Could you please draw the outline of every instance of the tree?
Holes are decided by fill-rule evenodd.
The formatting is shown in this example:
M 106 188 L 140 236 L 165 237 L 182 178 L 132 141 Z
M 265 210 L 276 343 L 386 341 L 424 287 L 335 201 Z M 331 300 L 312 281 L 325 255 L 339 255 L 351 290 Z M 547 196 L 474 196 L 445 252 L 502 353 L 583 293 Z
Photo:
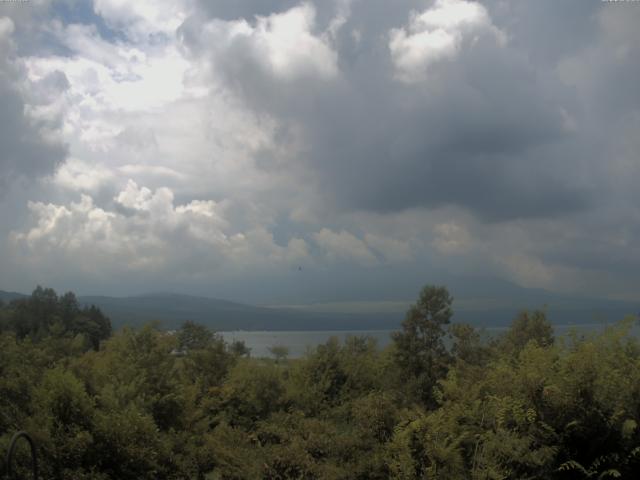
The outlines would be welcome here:
M 75 318 L 79 314 L 80 308 L 76 297 L 73 292 L 66 292 L 63 296 L 59 297 L 58 304 L 58 310 L 62 321 L 66 329 L 71 329 Z
M 244 359 L 236 364 L 230 371 L 220 391 L 219 399 L 222 412 L 218 420 L 225 421 L 233 426 L 240 426 L 251 429 L 255 422 L 268 418 L 270 414 L 284 407 L 285 386 L 281 369 L 272 364 L 256 365 L 251 363 L 250 359 Z
M 109 338 L 111 334 L 111 323 L 108 317 L 103 314 L 100 309 L 92 305 L 92 306 L 77 312 L 70 322 L 69 332 L 75 335 L 80 334 L 85 334 L 88 338 L 93 349 L 98 351 L 101 341 Z
M 100 342 L 110 337 L 112 329 L 110 320 L 95 306 L 81 308 L 74 293 L 68 292 L 59 298 L 53 289 L 38 286 L 28 298 L 13 300 L 8 307 L 0 310 L 0 321 L 4 315 L 7 319 L 4 323 L 8 329 L 13 330 L 18 338 L 22 339 L 28 336 L 33 340 L 40 341 L 48 337 L 65 338 L 72 338 L 82 335 L 87 339 L 86 344 L 95 350 L 99 350 Z
M 402 330 L 391 335 L 395 345 L 395 358 L 408 380 L 413 383 L 420 398 L 430 406 L 434 406 L 433 388 L 438 380 L 445 376 L 449 359 L 443 340 L 445 332 L 443 327 L 449 323 L 452 315 L 451 305 L 453 300 L 445 286 L 426 285 L 422 290 L 417 303 L 411 306 L 402 324 Z
M 179 345 L 182 350 L 194 350 L 205 349 L 211 344 L 214 339 L 214 335 L 207 327 L 192 321 L 185 321 L 178 334 Z
M 4 303 L 1 298 L 0 301 L 0 334 L 8 328 L 8 313 Z
M 274 345 L 268 349 L 270 353 L 275 357 L 276 363 L 280 363 L 280 361 L 284 360 L 288 357 L 289 353 L 289 348 L 285 346 L 281 345 Z
M 453 344 L 451 350 L 452 356 L 459 362 L 479 367 L 483 367 L 489 358 L 490 351 L 483 343 L 480 334 L 472 325 L 464 323 L 451 324 L 450 333 L 453 339 Z
M 36 437 L 40 439 L 41 450 L 45 451 L 42 459 L 45 469 L 45 478 L 61 477 L 59 471 L 80 469 L 93 461 L 95 451 L 91 432 L 93 428 L 95 413 L 95 403 L 77 376 L 61 367 L 46 371 L 40 384 L 32 390 L 35 407 L 33 421 Z
M 519 314 L 513 322 L 510 328 L 501 340 L 503 349 L 513 354 L 520 352 L 530 341 L 534 341 L 538 346 L 546 347 L 553 345 L 554 341 L 553 327 L 547 319 L 544 311 L 540 310 L 536 310 L 531 313 L 524 311 Z
M 245 342 L 241 340 L 236 340 L 229 345 L 229 349 L 232 354 L 237 357 L 250 357 L 251 348 L 247 347 Z

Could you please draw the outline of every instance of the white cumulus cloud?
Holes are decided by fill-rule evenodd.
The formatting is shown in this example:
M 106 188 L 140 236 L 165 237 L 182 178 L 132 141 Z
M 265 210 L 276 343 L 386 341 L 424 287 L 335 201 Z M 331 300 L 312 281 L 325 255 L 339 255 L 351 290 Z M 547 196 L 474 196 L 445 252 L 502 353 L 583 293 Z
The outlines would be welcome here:
M 462 46 L 464 40 L 485 33 L 489 32 L 503 38 L 501 32 L 492 24 L 490 16 L 484 6 L 474 1 L 458 0 L 437 0 L 434 6 L 420 13 L 413 11 L 406 27 L 392 29 L 389 34 L 389 47 L 396 70 L 397 79 L 409 83 L 416 82 L 425 78 L 430 66 L 436 62 L 454 57 Z
M 83 194 L 79 201 L 64 205 L 40 202 L 29 202 L 29 209 L 34 221 L 26 230 L 13 232 L 11 236 L 14 244 L 25 254 L 25 261 L 44 262 L 57 258 L 89 258 L 89 262 L 79 262 L 76 266 L 89 271 L 125 271 L 129 270 L 202 272 L 211 269 L 238 269 L 300 262 L 309 255 L 305 240 L 292 237 L 285 246 L 276 244 L 272 235 L 263 225 L 254 225 L 241 232 L 226 216 L 227 205 L 209 200 L 195 200 L 177 205 L 173 192 L 165 187 L 153 190 L 130 181 L 114 198 L 117 208 L 109 209 L 99 207 L 91 196 Z
M 210 40 L 209 46 L 215 50 L 217 57 L 234 56 L 241 51 L 249 56 L 253 62 L 259 65 L 268 73 L 278 78 L 287 79 L 294 79 L 307 76 L 315 76 L 327 79 L 335 77 L 338 72 L 336 52 L 332 49 L 328 40 L 321 35 L 314 34 L 316 10 L 312 4 L 305 3 L 281 13 L 276 13 L 263 17 L 259 15 L 253 25 L 245 20 L 224 21 L 215 19 L 206 25 L 206 38 Z
M 134 2 L 123 0 L 94 0 L 94 9 L 97 14 L 101 15 L 110 26 L 125 31 L 132 39 L 143 40 L 150 35 L 156 33 L 172 34 L 185 19 L 189 12 L 191 2 L 187 0 L 138 0 Z

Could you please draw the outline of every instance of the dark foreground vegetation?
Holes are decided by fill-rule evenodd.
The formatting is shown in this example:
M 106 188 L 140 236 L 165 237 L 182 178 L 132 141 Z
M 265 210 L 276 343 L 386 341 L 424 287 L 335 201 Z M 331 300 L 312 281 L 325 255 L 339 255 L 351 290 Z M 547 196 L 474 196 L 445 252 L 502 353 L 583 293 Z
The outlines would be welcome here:
M 72 293 L 59 297 L 53 291 L 38 288 L 32 296 L 0 307 L 0 450 L 4 452 L 14 431 L 29 430 L 39 447 L 42 479 L 411 479 L 640 478 L 640 342 L 629 333 L 635 319 L 629 318 L 600 334 L 555 339 L 543 312 L 521 313 L 504 336 L 487 342 L 469 325 L 450 324 L 452 300 L 444 287 L 426 287 L 388 349 L 380 351 L 371 339 L 354 337 L 341 344 L 332 339 L 300 359 L 286 360 L 286 349 L 275 360 L 250 358 L 244 344 L 228 344 L 202 326 L 187 322 L 178 332 L 166 333 L 151 325 L 138 329 L 125 328 L 112 335 L 109 320 L 96 308 L 80 308 Z

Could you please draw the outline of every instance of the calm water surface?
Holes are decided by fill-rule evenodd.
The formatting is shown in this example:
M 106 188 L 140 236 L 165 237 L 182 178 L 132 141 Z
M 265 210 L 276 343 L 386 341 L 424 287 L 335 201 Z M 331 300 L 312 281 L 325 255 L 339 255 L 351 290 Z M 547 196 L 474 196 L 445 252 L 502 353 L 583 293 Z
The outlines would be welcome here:
M 244 342 L 251 350 L 251 357 L 266 357 L 270 356 L 269 348 L 273 346 L 285 346 L 289 348 L 289 357 L 296 358 L 303 356 L 308 350 L 326 342 L 329 338 L 334 336 L 343 341 L 350 336 L 366 336 L 374 338 L 381 349 L 391 343 L 391 333 L 395 330 L 359 330 L 357 331 L 240 331 L 218 332 L 229 342 L 239 340 Z M 584 333 L 601 331 L 607 326 L 603 324 L 586 324 L 582 325 L 555 325 L 554 328 L 556 336 L 562 336 L 574 329 Z M 494 336 L 504 332 L 509 327 L 489 327 L 484 329 L 485 335 Z M 640 330 L 636 325 L 632 331 L 636 335 L 640 334 Z

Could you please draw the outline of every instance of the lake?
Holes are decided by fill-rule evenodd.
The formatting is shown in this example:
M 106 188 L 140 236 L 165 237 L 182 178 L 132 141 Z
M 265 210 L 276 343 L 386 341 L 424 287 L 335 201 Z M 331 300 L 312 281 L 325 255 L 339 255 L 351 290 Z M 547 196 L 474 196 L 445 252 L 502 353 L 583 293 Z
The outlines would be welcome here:
M 273 346 L 285 346 L 289 348 L 289 357 L 298 358 L 304 355 L 309 348 L 313 348 L 326 342 L 329 338 L 334 336 L 343 341 L 349 336 L 366 336 L 374 338 L 381 349 L 391 342 L 390 334 L 395 330 L 352 330 L 350 331 L 235 331 L 219 332 L 227 342 L 238 341 L 244 341 L 247 347 L 251 349 L 251 357 L 266 357 L 271 356 L 269 348 Z M 608 324 L 581 324 L 577 325 L 554 325 L 555 336 L 562 337 L 574 329 L 584 332 L 594 332 L 603 330 Z M 486 335 L 491 336 L 498 335 L 506 331 L 509 327 L 488 327 L 484 329 Z M 632 329 L 635 335 L 640 334 L 640 330 L 637 326 Z

